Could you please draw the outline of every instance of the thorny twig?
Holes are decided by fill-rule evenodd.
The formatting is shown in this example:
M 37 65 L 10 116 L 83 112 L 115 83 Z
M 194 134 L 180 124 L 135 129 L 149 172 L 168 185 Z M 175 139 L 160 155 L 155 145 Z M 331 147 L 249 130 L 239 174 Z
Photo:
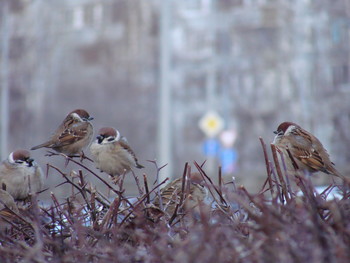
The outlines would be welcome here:
M 185 165 L 182 177 L 181 191 L 180 196 L 180 200 L 178 204 L 177 204 L 173 213 L 169 220 L 169 224 L 171 225 L 174 220 L 177 216 L 178 209 L 181 207 L 182 207 L 184 201 L 185 195 L 185 187 L 186 183 L 188 184 L 189 182 L 186 182 L 188 177 L 189 177 L 188 168 L 188 162 L 186 162 Z M 172 199 L 173 198 L 169 199 L 172 200 Z M 161 200 L 160 200 L 161 202 L 163 201 Z
M 277 154 L 277 150 L 274 144 L 271 144 L 271 149 L 274 161 L 276 168 L 277 173 L 279 181 L 280 181 L 282 188 L 282 195 L 283 193 L 281 200 L 282 204 L 284 202 L 284 198 L 286 198 L 287 203 L 289 201 L 289 197 L 288 192 L 285 181 L 284 180 L 282 172 L 279 164 Z
M 224 205 L 227 206 L 229 205 L 227 203 L 217 188 L 212 181 L 210 177 L 206 175 L 206 174 L 202 168 L 203 167 L 199 166 L 197 162 L 193 162 L 200 173 L 204 180 L 208 180 L 215 191 L 224 202 Z M 208 187 L 209 191 L 216 202 L 218 203 L 213 192 L 212 192 L 210 187 Z
M 80 166 L 96 177 L 111 190 L 115 193 L 119 195 L 121 194 L 120 191 L 118 191 L 115 189 L 101 177 L 94 172 L 86 166 L 81 163 L 76 161 L 68 156 L 64 154 L 60 153 L 59 155 L 64 157 L 65 159 L 74 163 Z
M 181 191 L 174 193 L 179 200 L 182 195 L 182 201 L 177 204 L 175 216 L 171 223 L 158 209 L 153 209 L 150 195 L 160 189 L 160 184 L 153 185 L 153 189 L 148 189 L 147 175 L 143 175 L 145 192 L 140 194 L 136 203 L 123 205 L 126 201 L 122 194 L 124 192 L 123 185 L 119 186 L 121 193 L 111 202 L 94 188 L 80 170 L 77 177 L 80 181 L 70 179 L 69 173 L 65 175 L 74 185 L 64 179 L 65 183 L 74 186 L 73 198 L 83 191 L 90 208 L 84 203 L 75 203 L 68 197 L 61 204 L 54 194 L 51 195 L 52 203 L 51 207 L 38 209 L 34 203 L 33 211 L 25 211 L 26 217 L 21 209 L 18 215 L 28 222 L 0 217 L 0 221 L 6 223 L 10 231 L 0 231 L 0 261 L 5 263 L 26 261 L 37 262 L 65 261 L 70 258 L 72 262 L 111 262 L 115 261 L 136 262 L 170 261 L 179 262 L 198 260 L 210 262 L 234 262 L 238 260 L 243 263 L 259 261 L 262 257 L 267 262 L 349 262 L 350 252 L 348 248 L 350 244 L 349 203 L 349 193 L 344 191 L 342 200 L 326 200 L 334 186 L 330 185 L 319 195 L 307 177 L 296 174 L 297 185 L 301 191 L 301 195 L 296 195 L 290 187 L 286 166 L 282 155 L 281 175 L 274 168 L 277 159 L 269 160 L 264 152 L 267 177 L 266 184 L 258 194 L 249 193 L 245 187 L 236 187 L 233 179 L 233 187 L 222 188 L 223 179 L 218 172 L 219 186 L 214 185 L 210 177 L 204 172 L 203 167 L 195 164 L 218 207 L 208 207 L 203 203 L 198 204 L 196 211 L 186 207 L 183 214 L 178 212 L 187 201 L 191 184 L 191 168 L 188 164 L 184 170 Z M 272 194 L 273 200 L 261 194 L 268 191 Z M 99 210 L 98 199 L 102 200 L 103 209 Z M 96 220 L 90 215 L 90 211 L 96 211 Z M 192 214 L 191 220 L 183 220 L 187 214 Z M 232 212 L 231 206 L 239 209 Z M 285 197 L 288 202 L 281 202 Z M 153 214 L 157 220 L 148 220 L 153 218 Z M 145 205 L 147 209 L 139 209 Z M 344 189 L 348 186 L 343 182 Z M 226 208 L 223 204 L 229 204 Z
M 159 178 L 160 172 L 163 168 L 167 166 L 167 164 L 166 164 L 162 166 L 160 168 L 155 160 L 153 161 L 154 160 L 149 160 L 147 161 L 153 163 L 156 169 L 156 179 L 154 183 L 152 184 L 159 184 Z M 156 194 L 158 198 L 160 207 L 162 211 L 164 209 L 162 199 L 160 188 L 157 188 Z
M 148 195 L 145 195 L 133 205 L 134 207 L 134 209 L 140 205 L 148 196 L 149 195 L 155 190 L 159 188 L 161 185 L 165 184 L 168 179 L 167 177 L 166 179 L 159 184 L 157 185 L 150 191 Z M 132 213 L 133 215 L 133 211 L 132 211 L 128 213 L 124 218 L 119 225 L 120 226 L 129 218 Z
M 146 199 L 146 203 L 149 204 L 150 202 L 149 190 L 148 185 L 147 178 L 146 174 L 143 174 L 144 182 L 145 189 L 147 198 Z
M 269 188 L 271 192 L 272 197 L 274 198 L 275 195 L 273 186 L 271 178 L 271 169 L 267 153 L 266 146 L 266 145 L 263 140 L 262 137 L 259 137 L 259 139 L 261 143 L 263 150 L 264 157 L 265 161 L 266 171 L 267 176 L 267 180 L 269 184 Z

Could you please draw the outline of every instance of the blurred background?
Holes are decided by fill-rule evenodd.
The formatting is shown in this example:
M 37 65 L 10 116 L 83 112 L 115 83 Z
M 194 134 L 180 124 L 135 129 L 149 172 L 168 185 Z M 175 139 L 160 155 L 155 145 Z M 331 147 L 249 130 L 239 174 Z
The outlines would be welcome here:
M 274 136 L 273 132 L 281 121 L 294 121 L 317 136 L 328 150 L 338 169 L 345 174 L 349 174 L 350 148 L 350 85 L 349 80 L 350 42 L 350 0 L 294 0 L 88 0 L 0 0 L 1 100 L 1 159 L 5 159 L 10 152 L 18 148 L 28 148 L 46 141 L 68 113 L 77 108 L 85 108 L 94 118 L 95 133 L 102 126 L 116 127 L 128 140 L 145 169 L 136 171 L 140 177 L 145 172 L 153 181 L 155 173 L 155 166 L 146 160 L 157 160 L 159 166 L 169 163 L 161 172 L 162 177 L 181 177 L 185 162 L 207 162 L 204 168 L 213 178 L 217 177 L 218 166 L 221 165 L 227 181 L 233 177 L 252 191 L 257 191 L 266 176 L 265 164 L 259 139 L 260 135 L 269 146 Z M 32 153 L 43 168 L 49 162 L 69 171 L 73 166 L 65 168 L 61 157 L 45 157 L 46 150 L 41 149 Z M 53 191 L 63 191 L 64 187 L 53 188 L 64 180 L 52 170 L 45 184 Z M 131 175 L 127 175 L 130 194 L 136 191 Z M 320 184 L 331 180 L 330 176 L 315 175 Z

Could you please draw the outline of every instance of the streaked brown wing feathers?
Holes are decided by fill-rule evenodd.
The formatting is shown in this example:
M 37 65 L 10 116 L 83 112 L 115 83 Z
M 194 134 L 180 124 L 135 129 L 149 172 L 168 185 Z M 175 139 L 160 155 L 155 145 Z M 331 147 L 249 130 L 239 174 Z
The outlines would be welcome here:
M 58 141 L 60 142 L 56 143 L 60 146 L 68 145 L 76 142 L 82 139 L 86 136 L 87 132 L 87 126 L 90 125 L 86 122 L 80 122 L 82 123 L 78 123 L 67 129 L 63 131 L 63 133 L 58 137 Z
M 324 170 L 324 162 L 322 158 L 318 152 L 314 149 L 313 148 L 311 152 L 305 149 L 298 147 L 293 147 L 293 151 L 294 155 L 296 158 L 307 166 L 317 171 L 318 170 Z
M 135 160 L 137 160 L 135 153 L 134 153 L 128 144 L 124 141 L 119 141 L 120 146 L 125 150 L 132 155 Z

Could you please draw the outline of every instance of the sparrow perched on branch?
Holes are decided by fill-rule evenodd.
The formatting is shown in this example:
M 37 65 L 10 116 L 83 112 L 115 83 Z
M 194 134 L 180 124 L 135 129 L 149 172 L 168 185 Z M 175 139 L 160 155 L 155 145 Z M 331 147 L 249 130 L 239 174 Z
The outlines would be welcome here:
M 30 193 L 34 193 L 38 192 L 42 189 L 43 181 L 43 173 L 41 169 L 37 164 L 30 156 L 29 151 L 21 149 L 13 152 L 9 155 L 8 159 L 3 161 L 0 165 L 0 186 L 5 190 L 16 200 L 22 200 L 27 198 Z
M 343 178 L 343 177 L 336 169 L 331 161 L 329 156 L 326 150 L 318 139 L 313 135 L 296 124 L 291 122 L 283 122 L 278 126 L 277 131 L 274 132 L 276 135 L 273 143 L 283 154 L 289 170 L 299 170 L 311 173 L 322 171 L 321 172 Z
M 3 211 L 6 207 L 17 213 L 18 213 L 18 208 L 15 202 L 13 197 L 7 191 L 0 189 L 0 213 L 1 215 Z
M 19 213 L 19 210 L 16 203 L 15 203 L 14 199 L 7 191 L 0 189 L 0 233 L 2 233 L 11 227 L 10 223 L 6 222 L 9 221 L 12 223 L 15 219 L 16 221 L 16 216 L 12 213 Z
M 125 138 L 120 135 L 119 131 L 113 128 L 109 127 L 104 127 L 99 130 L 97 138 L 90 146 L 90 150 L 92 157 L 97 168 L 106 173 L 112 176 L 118 176 L 128 172 L 134 167 L 139 168 L 145 168 L 139 164 L 135 154 L 128 144 Z
M 81 109 L 77 109 L 69 113 L 48 141 L 36 146 L 32 147 L 31 150 L 35 150 L 43 147 L 47 148 L 51 148 L 57 152 L 65 154 L 71 156 L 75 154 L 80 154 L 84 148 L 90 144 L 93 134 L 93 127 L 90 121 L 93 119 L 85 110 Z
M 163 207 L 164 211 L 170 216 L 172 216 L 174 212 L 177 205 L 180 205 L 181 195 L 184 194 L 183 199 L 184 204 L 183 208 L 186 210 L 194 209 L 194 208 L 198 207 L 199 203 L 204 201 L 208 196 L 208 190 L 205 184 L 204 180 L 200 174 L 196 173 L 192 173 L 190 178 L 186 178 L 184 189 L 184 193 L 182 193 L 182 177 L 175 180 L 169 183 L 163 188 L 160 191 Z M 159 206 L 159 199 L 157 195 L 153 203 L 157 206 Z

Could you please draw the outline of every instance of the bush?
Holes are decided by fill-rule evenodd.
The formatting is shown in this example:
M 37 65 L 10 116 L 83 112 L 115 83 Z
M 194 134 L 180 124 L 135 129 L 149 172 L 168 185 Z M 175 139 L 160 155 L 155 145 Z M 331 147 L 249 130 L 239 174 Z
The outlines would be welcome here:
M 75 194 L 70 196 L 61 204 L 52 193 L 52 202 L 49 207 L 39 206 L 34 194 L 25 209 L 15 212 L 7 208 L 1 211 L 1 222 L 3 226 L 0 232 L 0 262 L 285 262 L 350 262 L 350 221 L 349 182 L 344 182 L 337 186 L 341 191 L 342 198 L 328 200 L 328 195 L 335 185 L 331 185 L 319 195 L 307 176 L 297 174 L 291 176 L 281 169 L 275 158 L 274 166 L 270 165 L 264 145 L 267 173 L 266 181 L 259 194 L 249 194 L 243 186 L 237 188 L 234 181 L 223 183 L 219 172 L 219 185 L 214 185 L 201 166 L 194 162 L 194 166 L 203 179 L 208 190 L 211 202 L 196 201 L 196 197 L 191 195 L 190 187 L 192 174 L 190 165 L 186 164 L 180 191 L 176 193 L 177 197 L 167 203 L 159 201 L 163 192 L 158 188 L 165 183 L 164 181 L 150 187 L 144 175 L 142 187 L 138 177 L 134 176 L 141 195 L 131 200 L 124 196 L 123 176 L 115 184 L 104 180 L 81 163 L 61 154 L 67 161 L 75 163 L 79 171 L 67 175 L 58 168 L 48 164 L 50 168 L 59 172 L 67 183 L 72 185 L 76 190 Z M 85 181 L 83 170 L 97 177 L 118 196 L 111 201 Z M 195 205 L 187 206 L 186 202 L 191 198 Z M 83 198 L 83 203 L 76 202 L 77 195 Z M 78 182 L 73 181 L 71 174 L 76 174 Z M 167 209 L 169 205 L 173 206 L 170 214 Z M 291 186 L 292 180 L 296 183 L 295 189 Z M 155 163 L 158 173 L 162 170 Z

